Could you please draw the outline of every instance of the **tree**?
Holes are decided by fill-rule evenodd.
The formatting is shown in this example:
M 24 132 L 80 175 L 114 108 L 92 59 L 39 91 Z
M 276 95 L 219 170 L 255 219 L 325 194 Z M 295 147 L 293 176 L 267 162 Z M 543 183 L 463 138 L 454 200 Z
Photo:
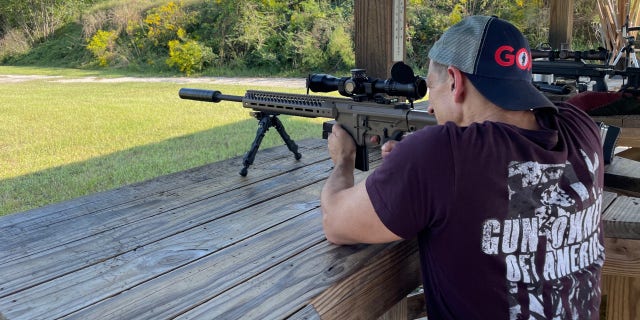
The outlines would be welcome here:
M 63 25 L 77 18 L 84 8 L 93 2 L 93 0 L 33 0 L 29 1 L 15 0 L 0 0 L 0 16 L 4 23 L 2 27 L 4 31 L 15 28 L 19 29 L 30 39 L 32 43 L 48 39 L 55 31 Z

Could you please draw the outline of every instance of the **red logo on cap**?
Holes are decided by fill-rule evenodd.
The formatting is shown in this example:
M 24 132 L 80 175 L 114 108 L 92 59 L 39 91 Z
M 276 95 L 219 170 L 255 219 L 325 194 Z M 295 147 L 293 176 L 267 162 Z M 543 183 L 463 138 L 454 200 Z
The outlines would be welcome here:
M 530 56 L 526 48 L 521 48 L 514 54 L 515 49 L 512 46 L 505 45 L 498 48 L 495 53 L 494 58 L 497 64 L 504 67 L 509 67 L 515 64 L 522 70 L 530 70 L 532 62 L 531 61 Z

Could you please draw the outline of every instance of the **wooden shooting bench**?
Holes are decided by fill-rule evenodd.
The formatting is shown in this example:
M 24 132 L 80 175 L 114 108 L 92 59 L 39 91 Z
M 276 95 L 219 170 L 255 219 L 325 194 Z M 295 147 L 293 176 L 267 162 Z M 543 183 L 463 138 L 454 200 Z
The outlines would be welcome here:
M 640 116 L 634 115 L 619 115 L 621 116 L 594 117 L 594 120 L 622 128 L 617 145 L 632 147 L 618 154 L 606 168 L 605 173 L 605 185 L 606 189 L 604 205 L 605 210 L 603 214 L 606 256 L 602 277 L 602 290 L 601 319 L 606 320 L 640 319 Z
M 415 240 L 382 245 L 336 246 L 327 242 L 322 231 L 319 203 L 320 190 L 332 167 L 323 139 L 298 141 L 303 158 L 297 162 L 285 146 L 261 150 L 245 178 L 237 174 L 243 163 L 240 157 L 161 177 L 148 181 L 0 218 L 0 319 L 237 319 L 414 319 L 424 311 L 420 294 L 407 301 L 406 296 L 420 285 L 419 259 Z M 640 319 L 640 197 L 607 191 L 604 213 L 607 257 L 603 274 L 603 313 L 606 319 Z M 608 176 L 618 176 L 639 183 L 638 162 L 617 157 L 608 168 Z M 357 179 L 364 179 L 368 173 L 358 172 Z M 379 164 L 379 159 L 372 163 L 373 169 Z
M 0 218 L 0 319 L 216 319 L 347 319 L 351 318 L 376 319 L 404 298 L 420 284 L 419 260 L 415 240 L 382 245 L 337 246 L 328 243 L 323 234 L 319 199 L 320 191 L 332 167 L 326 147 L 326 139 L 298 141 L 303 158 L 297 162 L 285 146 L 260 151 L 246 177 L 241 177 L 242 157 L 236 158 L 108 191 Z M 363 179 L 368 173 L 359 172 L 356 179 Z

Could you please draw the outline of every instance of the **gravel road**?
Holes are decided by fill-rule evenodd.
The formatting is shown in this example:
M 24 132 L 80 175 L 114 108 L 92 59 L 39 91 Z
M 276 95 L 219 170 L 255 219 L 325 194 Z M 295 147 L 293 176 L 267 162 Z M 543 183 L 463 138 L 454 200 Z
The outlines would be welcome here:
M 306 87 L 306 78 L 272 78 L 250 77 L 199 77 L 195 78 L 185 77 L 119 77 L 113 78 L 91 77 L 81 77 L 73 78 L 58 76 L 28 75 L 0 75 L 0 83 L 11 83 L 36 80 L 45 80 L 53 82 L 66 83 L 91 82 L 105 83 L 128 82 L 169 82 L 181 84 L 226 84 L 235 85 L 240 84 L 244 85 L 277 87 L 302 88 Z M 622 80 L 618 78 L 614 79 L 607 79 L 607 83 L 610 91 L 615 91 L 619 90 L 622 84 Z

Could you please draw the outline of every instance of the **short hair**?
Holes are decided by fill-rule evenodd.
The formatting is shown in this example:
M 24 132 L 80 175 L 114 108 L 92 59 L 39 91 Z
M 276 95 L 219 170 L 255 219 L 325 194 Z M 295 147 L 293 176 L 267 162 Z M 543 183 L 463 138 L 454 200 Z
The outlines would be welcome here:
M 432 59 L 428 73 L 437 74 L 437 76 L 439 80 L 437 81 L 444 81 L 445 78 L 446 80 L 448 66 L 437 62 L 433 60 Z

